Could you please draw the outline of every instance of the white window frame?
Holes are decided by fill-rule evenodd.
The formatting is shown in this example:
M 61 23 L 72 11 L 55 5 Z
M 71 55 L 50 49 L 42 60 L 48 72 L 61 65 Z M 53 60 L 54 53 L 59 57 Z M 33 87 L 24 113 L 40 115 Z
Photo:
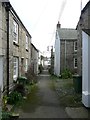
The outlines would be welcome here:
M 28 36 L 26 34 L 26 48 L 28 51 L 28 47 L 29 41 L 28 40 Z
M 18 24 L 14 19 L 13 22 L 13 42 L 18 43 Z
M 74 44 L 74 51 L 77 52 L 77 41 L 75 41 Z
M 25 71 L 29 70 L 28 69 L 28 58 L 26 58 L 26 66 Z
M 74 68 L 77 68 L 77 64 L 76 66 L 77 62 L 77 58 L 74 58 Z
M 14 81 L 16 81 L 18 76 L 18 60 L 19 62 L 18 57 L 13 57 L 13 77 Z

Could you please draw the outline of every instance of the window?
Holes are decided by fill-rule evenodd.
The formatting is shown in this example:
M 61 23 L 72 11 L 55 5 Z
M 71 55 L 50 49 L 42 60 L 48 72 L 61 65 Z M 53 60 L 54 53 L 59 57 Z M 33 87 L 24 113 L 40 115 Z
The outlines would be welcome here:
M 13 41 L 16 43 L 18 43 L 18 25 L 14 19 L 13 21 Z
M 26 59 L 26 67 L 25 71 L 29 70 L 28 69 L 28 59 Z
M 77 68 L 77 58 L 74 58 L 74 68 Z
M 16 80 L 18 76 L 18 59 L 19 58 L 15 57 L 13 59 L 13 79 Z
M 75 41 L 74 44 L 74 51 L 77 51 L 77 41 Z
M 28 36 L 26 34 L 26 48 L 28 51 Z

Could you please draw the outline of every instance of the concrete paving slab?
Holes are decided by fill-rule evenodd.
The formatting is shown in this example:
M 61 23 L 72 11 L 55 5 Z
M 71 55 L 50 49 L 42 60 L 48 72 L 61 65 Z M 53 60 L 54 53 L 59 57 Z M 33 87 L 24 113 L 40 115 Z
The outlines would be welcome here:
M 88 118 L 89 117 L 88 110 L 87 109 L 83 107 L 75 108 L 70 107 L 66 107 L 66 109 L 65 109 L 67 113 L 69 116 L 69 117 L 74 118 Z

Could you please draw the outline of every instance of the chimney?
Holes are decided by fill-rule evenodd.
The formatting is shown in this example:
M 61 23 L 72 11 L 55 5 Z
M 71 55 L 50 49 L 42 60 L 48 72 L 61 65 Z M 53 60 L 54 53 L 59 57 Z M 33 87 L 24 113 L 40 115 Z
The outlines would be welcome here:
M 58 20 L 57 29 L 60 29 L 61 27 L 61 25 Z

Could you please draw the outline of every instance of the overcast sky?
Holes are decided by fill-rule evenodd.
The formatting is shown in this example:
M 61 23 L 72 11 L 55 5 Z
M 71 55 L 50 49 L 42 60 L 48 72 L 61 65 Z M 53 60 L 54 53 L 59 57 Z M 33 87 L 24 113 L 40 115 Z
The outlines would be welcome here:
M 36 47 L 38 49 L 43 52 L 47 50 L 47 46 L 51 46 L 54 42 L 55 38 L 56 25 L 59 19 L 62 28 L 76 28 L 77 23 L 79 19 L 81 7 L 81 0 L 10 0 L 10 2 L 18 15 L 23 23 L 24 24 L 31 35 L 32 37 L 32 42 Z M 82 8 L 84 7 L 88 0 L 82 0 Z

